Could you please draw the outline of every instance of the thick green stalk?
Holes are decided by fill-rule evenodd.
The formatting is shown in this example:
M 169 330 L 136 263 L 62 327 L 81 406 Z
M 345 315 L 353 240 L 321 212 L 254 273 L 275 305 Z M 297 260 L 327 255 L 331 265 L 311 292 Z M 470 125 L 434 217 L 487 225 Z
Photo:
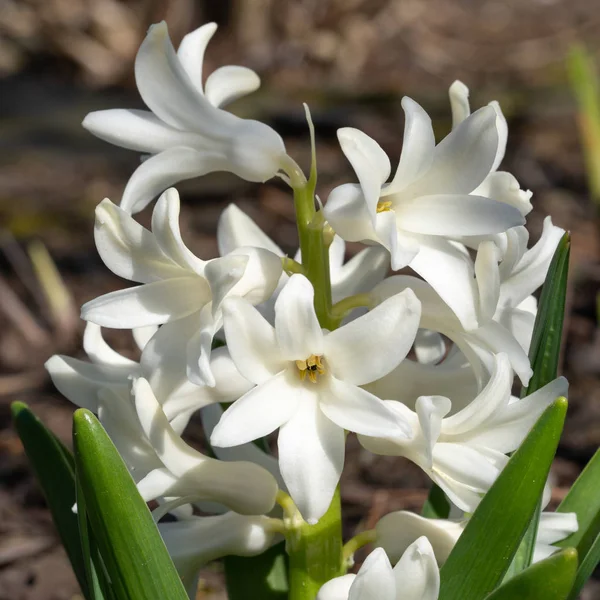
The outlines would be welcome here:
M 296 529 L 288 531 L 287 542 L 287 547 L 289 558 L 289 600 L 314 600 L 321 586 L 331 579 L 343 574 L 342 557 L 342 546 L 341 509 L 340 496 L 338 487 L 328 510 L 318 523 L 313 525 L 303 522 Z

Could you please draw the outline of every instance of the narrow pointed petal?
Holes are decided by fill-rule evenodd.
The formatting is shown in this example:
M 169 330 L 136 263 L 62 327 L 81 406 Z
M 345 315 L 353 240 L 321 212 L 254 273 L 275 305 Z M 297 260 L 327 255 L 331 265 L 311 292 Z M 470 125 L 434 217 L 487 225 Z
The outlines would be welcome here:
M 117 146 L 144 153 L 155 154 L 173 146 L 186 146 L 194 143 L 195 135 L 169 126 L 149 111 L 133 109 L 111 109 L 91 112 L 87 114 L 82 123 L 83 127 L 98 138 Z
M 381 187 L 390 175 L 391 167 L 389 159 L 377 142 L 359 130 L 352 128 L 341 128 L 337 133 L 339 142 L 342 150 L 350 162 L 358 177 L 364 196 L 368 212 L 373 223 L 375 218 L 377 204 L 381 194 Z
M 426 537 L 422 536 L 410 545 L 398 563 L 393 570 L 397 590 L 402 590 L 402 600 L 437 600 L 440 586 L 439 571 L 432 546 Z
M 319 406 L 324 415 L 339 427 L 359 434 L 376 437 L 381 436 L 389 436 L 410 437 L 412 431 L 410 425 L 393 412 L 389 410 L 383 401 L 364 390 L 347 382 L 331 377 L 328 386 L 319 395 Z
M 307 359 L 311 355 L 322 355 L 324 347 L 322 330 L 316 315 L 313 302 L 314 296 L 314 290 L 310 282 L 304 275 L 294 274 L 290 278 L 281 292 L 275 304 L 275 327 L 277 340 L 282 359 L 290 361 Z
M 397 587 L 391 565 L 385 553 L 381 548 L 377 548 L 366 558 L 357 575 L 350 589 L 348 600 L 397 600 L 398 596 L 396 592 L 402 590 L 402 594 L 405 592 L 403 587 L 397 589 Z
M 499 104 L 497 101 L 493 101 L 488 104 L 496 111 L 496 126 L 498 137 L 498 147 L 494 161 L 491 170 L 493 173 L 497 170 L 503 159 L 505 154 L 508 135 L 508 126 Z
M 179 194 L 175 188 L 170 188 L 161 195 L 155 206 L 152 217 L 152 231 L 161 249 L 170 259 L 184 268 L 189 269 L 199 274 L 203 272 L 205 261 L 198 258 L 187 248 L 182 239 L 179 226 L 180 204 Z
M 283 256 L 283 252 L 260 228 L 250 217 L 234 204 L 231 204 L 220 214 L 217 231 L 217 238 L 220 256 L 223 256 L 241 247 L 245 247 L 252 246 L 269 250 L 281 258 Z
M 129 280 L 145 283 L 183 275 L 181 267 L 170 260 L 162 251 L 153 234 L 138 223 L 125 211 L 105 198 L 96 208 L 94 234 L 96 246 L 100 256 L 109 269 L 119 276 Z
M 228 65 L 219 68 L 209 75 L 205 84 L 205 94 L 207 99 L 213 106 L 222 107 L 256 90 L 260 87 L 260 78 L 255 72 L 247 67 Z
M 221 170 L 228 170 L 228 163 L 222 156 L 204 151 L 200 152 L 190 147 L 177 146 L 168 149 L 147 159 L 134 171 L 125 188 L 120 206 L 124 210 L 130 213 L 135 213 L 141 211 L 157 196 L 170 186 L 183 180 L 203 175 L 210 172 Z
M 86 303 L 82 307 L 81 318 L 102 326 L 118 329 L 131 329 L 136 327 L 161 324 L 188 316 L 210 299 L 210 291 L 204 279 L 195 277 L 182 277 L 159 281 L 109 293 Z
M 316 395 L 301 386 L 297 399 L 297 409 L 293 417 L 282 426 L 278 437 L 279 463 L 282 475 L 289 491 L 304 519 L 311 524 L 316 523 L 327 510 L 331 502 L 343 468 L 345 439 L 344 431 L 327 418 L 319 409 Z
M 430 117 L 418 103 L 407 97 L 403 97 L 402 104 L 406 118 L 401 158 L 396 172 L 392 181 L 384 189 L 384 195 L 391 194 L 405 188 L 420 177 L 430 166 L 433 158 L 435 143 L 435 139 Z
M 267 435 L 290 420 L 298 409 L 302 398 L 302 388 L 299 381 L 292 381 L 293 374 L 284 371 L 252 389 L 234 403 L 226 410 L 211 436 L 211 445 L 222 447 L 236 446 L 249 442 Z
M 244 299 L 231 297 L 225 300 L 222 305 L 224 329 L 231 357 L 242 375 L 251 382 L 258 384 L 267 381 L 285 368 L 285 364 L 277 349 L 277 342 L 274 329 L 259 312 Z
M 199 93 L 203 95 L 203 87 L 202 82 L 204 55 L 208 44 L 212 38 L 217 29 L 217 23 L 211 22 L 200 27 L 184 36 L 177 51 L 177 57 L 183 69 L 187 75 L 190 81 Z
M 468 256 L 449 241 L 442 239 L 423 236 L 419 238 L 420 248 L 418 253 L 409 265 L 429 283 L 456 315 L 466 330 L 476 329 L 478 325 L 477 318 L 477 308 L 475 304 L 476 293 L 474 288 L 475 284 L 473 266 Z
M 519 211 L 512 206 L 483 197 L 471 195 L 461 195 L 441 194 L 423 196 L 401 203 L 394 207 L 398 224 L 401 229 L 415 233 L 453 237 L 464 236 L 486 235 L 496 233 L 501 233 L 512 227 L 523 225 L 526 221 Z
M 407 289 L 383 302 L 368 313 L 326 335 L 324 339 L 324 350 L 328 366 L 336 377 L 354 385 L 363 385 L 381 378 L 391 371 L 405 358 L 413 344 L 419 325 L 421 310 L 420 302 L 412 291 Z
M 467 118 L 471 115 L 469 100 L 469 89 L 465 84 L 458 80 L 455 80 L 449 89 L 449 93 L 452 115 L 452 128 L 454 129 Z

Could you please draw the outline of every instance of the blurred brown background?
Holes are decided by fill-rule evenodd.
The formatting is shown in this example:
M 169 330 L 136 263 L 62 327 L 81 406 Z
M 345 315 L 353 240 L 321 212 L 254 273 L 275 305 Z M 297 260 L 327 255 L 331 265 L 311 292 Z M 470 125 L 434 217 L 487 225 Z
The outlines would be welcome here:
M 106 195 L 116 201 L 140 157 L 93 138 L 79 126 L 87 111 L 116 107 L 141 107 L 133 79 L 133 58 L 149 24 L 166 19 L 175 45 L 184 34 L 206 21 L 216 20 L 220 26 L 205 59 L 205 74 L 223 64 L 243 64 L 256 70 L 264 80 L 260 91 L 233 107 L 238 114 L 266 120 L 284 136 L 289 151 L 304 167 L 308 165 L 308 140 L 301 102 L 309 102 L 317 129 L 320 176 L 318 192 L 325 199 L 331 187 L 354 176 L 336 144 L 335 129 L 346 124 L 359 127 L 380 141 L 395 162 L 400 153 L 403 123 L 399 100 L 407 93 L 430 111 L 442 136 L 450 127 L 447 87 L 458 77 L 470 87 L 474 108 L 497 98 L 508 116 L 511 133 L 504 168 L 514 173 L 524 188 L 533 189 L 535 209 L 528 221 L 535 241 L 545 214 L 574 234 L 563 368 L 571 383 L 569 419 L 555 467 L 554 505 L 600 443 L 600 357 L 596 297 L 600 284 L 598 210 L 589 199 L 574 102 L 565 71 L 565 58 L 572 43 L 583 41 L 596 56 L 600 48 L 600 3 L 593 0 L 232 0 L 226 1 L 160 0 L 0 0 L 0 600 L 66 600 L 76 597 L 77 588 L 10 421 L 9 402 L 24 399 L 65 441 L 69 441 L 72 406 L 57 396 L 45 374 L 43 363 L 53 352 L 79 354 L 82 325 L 77 318 L 80 303 L 124 284 L 103 266 L 93 247 L 93 208 Z M 215 227 L 220 211 L 231 201 L 239 203 L 284 249 L 296 249 L 291 197 L 277 181 L 258 187 L 221 173 L 178 185 L 183 197 L 182 230 L 188 245 L 204 259 L 216 255 Z M 426 478 L 404 461 L 367 455 L 352 440 L 343 487 L 349 534 L 361 523 L 371 524 L 389 510 L 420 507 L 426 495 Z M 209 568 L 198 598 L 223 599 L 219 567 Z M 58 266 L 71 297 L 52 291 L 52 271 L 40 240 Z M 123 352 L 133 352 L 129 337 L 110 332 L 108 338 Z M 600 597 L 600 586 L 591 584 L 587 599 Z M 36 266 L 51 283 L 40 287 Z M 191 426 L 191 440 L 201 442 L 197 427 Z

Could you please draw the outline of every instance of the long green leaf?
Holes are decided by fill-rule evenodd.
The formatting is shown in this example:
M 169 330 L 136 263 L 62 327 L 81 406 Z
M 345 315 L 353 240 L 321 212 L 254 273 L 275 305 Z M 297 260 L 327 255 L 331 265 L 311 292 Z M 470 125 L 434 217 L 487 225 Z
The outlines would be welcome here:
M 507 570 L 531 519 L 543 489 L 558 443 L 564 422 L 567 406 L 567 399 L 559 398 L 545 411 L 480 503 L 441 570 L 441 586 L 439 600 L 481 600 L 498 586 Z
M 146 504 L 139 494 L 132 478 L 112 442 L 94 415 L 85 409 L 79 409 L 74 413 L 73 432 L 77 473 L 83 493 L 90 524 L 112 584 L 115 596 L 119 600 L 187 600 L 187 595 Z
M 572 548 L 567 548 L 533 565 L 520 573 L 490 594 L 485 600 L 567 600 L 574 584 L 578 563 L 576 550 Z
M 578 521 L 578 531 L 572 534 L 567 538 L 555 544 L 562 547 L 575 547 L 582 561 L 600 533 L 600 451 L 598 449 L 557 509 L 557 512 L 567 513 L 572 512 L 576 513 Z
M 227 589 L 229 600 L 246 600 L 250 597 L 248 590 L 252 590 L 252 597 L 262 600 L 287 600 L 288 594 L 287 565 L 285 547 L 285 543 L 283 542 L 274 546 L 264 553 L 255 557 L 247 557 L 227 556 L 224 560 Z
M 588 552 L 581 562 L 579 567 L 571 593 L 569 596 L 569 600 L 576 600 L 578 597 L 581 590 L 600 562 L 600 535 L 595 540 Z
M 548 269 L 546 279 L 543 286 L 533 331 L 529 355 L 533 375 L 527 388 L 523 391 L 523 395 L 528 395 L 536 391 L 557 377 L 561 346 L 567 288 L 568 271 L 570 251 L 570 235 L 565 233 L 558 244 Z M 525 569 L 532 563 L 540 517 L 542 510 L 541 496 L 529 526 L 516 554 L 507 577 L 511 577 Z
M 82 591 L 85 597 L 91 599 L 86 574 L 86 568 L 79 537 L 78 519 L 72 509 L 76 499 L 76 489 L 74 459 L 69 450 L 42 423 L 24 403 L 14 402 L 11 407 L 14 424 L 45 496 L 58 532 Z

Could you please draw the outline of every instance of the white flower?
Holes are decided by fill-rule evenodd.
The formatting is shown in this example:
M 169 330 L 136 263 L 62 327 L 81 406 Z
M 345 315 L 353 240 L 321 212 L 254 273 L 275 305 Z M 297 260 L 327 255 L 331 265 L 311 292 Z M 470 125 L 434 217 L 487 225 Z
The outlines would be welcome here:
M 510 173 L 496 170 L 504 156 L 508 134 L 507 124 L 498 103 L 494 101 L 489 104 L 497 111 L 497 118 L 496 122 L 499 140 L 498 147 L 498 153 L 495 163 L 495 167 L 479 186 L 471 192 L 472 194 L 487 197 L 513 206 L 519 210 L 524 217 L 532 210 L 531 200 L 532 192 L 522 190 L 516 178 Z M 452 114 L 452 129 L 456 129 L 471 113 L 469 101 L 469 90 L 462 82 L 456 81 L 449 87 L 449 92 Z
M 236 298 L 227 299 L 223 305 L 225 333 L 231 356 L 241 374 L 256 386 L 232 405 L 224 414 L 211 436 L 212 446 L 223 447 L 238 445 L 266 435 L 278 428 L 279 465 L 284 480 L 304 519 L 314 523 L 324 514 L 330 503 L 344 464 L 345 429 L 370 435 L 404 435 L 406 427 L 402 419 L 397 419 L 378 398 L 358 387 L 378 378 L 392 369 L 405 357 L 412 344 L 418 326 L 420 306 L 410 290 L 389 299 L 367 314 L 330 333 L 322 332 L 313 307 L 314 289 L 303 275 L 293 275 L 280 294 L 275 307 L 275 327 L 271 326 L 249 302 Z
M 319 591 L 316 600 L 437 600 L 440 586 L 439 572 L 431 545 L 426 537 L 421 537 L 408 547 L 393 569 L 387 556 L 381 548 L 376 549 L 366 558 L 357 575 L 350 574 L 336 578 L 326 583 Z
M 377 537 L 377 545 L 384 549 L 392 561 L 397 560 L 414 540 L 422 536 L 426 536 L 432 545 L 437 561 L 440 566 L 444 564 L 458 539 L 468 523 L 468 519 L 429 519 L 407 511 L 397 511 L 384 516 L 376 525 Z M 553 544 L 565 538 L 578 530 L 577 517 L 575 513 L 542 512 L 540 518 L 534 551 L 533 562 L 537 562 L 546 558 L 559 549 L 551 544 Z
M 391 253 L 392 269 L 397 270 L 409 265 L 426 280 L 455 312 L 466 328 L 474 328 L 471 290 L 473 275 L 472 264 L 465 249 L 452 240 L 462 236 L 475 236 L 499 233 L 525 222 L 520 212 L 512 206 L 472 193 L 496 167 L 503 149 L 500 143 L 496 110 L 490 106 L 482 108 L 466 119 L 436 146 L 430 118 L 416 102 L 405 97 L 402 102 L 406 115 L 403 151 L 397 171 L 391 182 L 386 184 L 391 169 L 389 159 L 376 141 L 356 129 L 346 128 L 339 130 L 338 137 L 343 150 L 356 172 L 360 183 L 342 185 L 331 192 L 324 210 L 325 216 L 335 231 L 345 240 L 377 242 Z
M 147 474 L 138 484 L 138 489 L 144 500 L 168 499 L 164 512 L 176 507 L 198 501 L 207 501 L 225 505 L 237 513 L 255 515 L 268 513 L 274 506 L 278 487 L 274 478 L 267 470 L 253 463 L 243 461 L 229 462 L 210 458 L 193 449 L 174 431 L 145 378 L 138 378 L 132 383 L 135 407 L 143 433 L 162 465 Z
M 399 417 L 412 424 L 413 432 L 409 440 L 359 435 L 359 440 L 364 447 L 379 455 L 404 456 L 418 465 L 440 486 L 452 502 L 465 512 L 473 512 L 485 492 L 489 489 L 508 460 L 506 454 L 516 449 L 544 410 L 558 397 L 566 395 L 568 387 L 566 379 L 558 378 L 522 400 L 511 396 L 512 369 L 505 353 L 494 356 L 494 364 L 489 382 L 473 401 L 461 403 L 466 407 L 448 417 L 453 403 L 444 396 L 420 396 L 416 402 L 416 413 L 398 401 L 387 401 L 386 405 L 397 413 Z
M 221 109 L 226 104 L 257 89 L 260 83 L 258 76 L 249 69 L 237 66 L 228 66 L 215 70 L 202 85 L 202 66 L 205 49 L 216 29 L 216 24 L 209 23 L 185 36 L 176 55 L 164 21 L 151 27 L 138 52 L 135 63 L 135 78 L 140 95 L 150 110 L 115 109 L 88 113 L 82 125 L 96 136 L 114 144 L 150 155 L 131 176 L 123 195 L 121 207 L 128 212 L 139 212 L 158 194 L 179 181 L 215 171 L 229 171 L 249 181 L 260 182 L 273 177 L 280 168 L 285 152 L 283 141 L 273 129 L 258 121 L 242 119 Z
M 228 255 L 205 262 L 193 255 L 183 242 L 179 229 L 179 197 L 176 189 L 169 189 L 158 199 L 153 212 L 151 233 L 135 221 L 132 216 L 106 199 L 96 209 L 95 239 L 99 253 L 106 265 L 119 276 L 138 282 L 142 285 L 106 294 L 83 305 L 82 318 L 106 327 L 127 329 L 162 324 L 161 336 L 170 338 L 186 352 L 190 378 L 196 383 L 214 385 L 214 378 L 209 369 L 211 345 L 214 334 L 221 328 L 221 303 L 225 297 L 232 295 L 242 296 L 255 305 L 269 298 L 276 287 L 282 271 L 281 261 L 275 254 L 260 248 L 238 248 Z
M 264 516 L 247 516 L 229 512 L 223 515 L 203 517 L 194 517 L 182 521 L 162 523 L 158 525 L 159 530 L 176 568 L 191 598 L 196 598 L 197 579 L 200 568 L 210 561 L 229 555 L 242 556 L 255 556 L 267 550 L 278 538 L 272 519 Z
M 329 257 L 332 297 L 334 303 L 352 295 L 369 291 L 384 278 L 389 267 L 389 257 L 385 249 L 378 247 L 370 247 L 362 250 L 345 263 L 345 242 L 336 234 L 329 248 Z M 234 204 L 230 204 L 221 214 L 218 225 L 217 236 L 220 254 L 225 255 L 241 247 L 256 247 L 268 250 L 281 257 L 285 256 L 281 248 L 262 231 L 254 221 Z M 290 277 L 286 273 L 282 273 L 278 289 L 268 301 L 269 307 L 262 311 L 265 315 L 272 315 L 272 307 L 280 290 Z M 299 249 L 294 258 L 301 263 L 301 254 Z

